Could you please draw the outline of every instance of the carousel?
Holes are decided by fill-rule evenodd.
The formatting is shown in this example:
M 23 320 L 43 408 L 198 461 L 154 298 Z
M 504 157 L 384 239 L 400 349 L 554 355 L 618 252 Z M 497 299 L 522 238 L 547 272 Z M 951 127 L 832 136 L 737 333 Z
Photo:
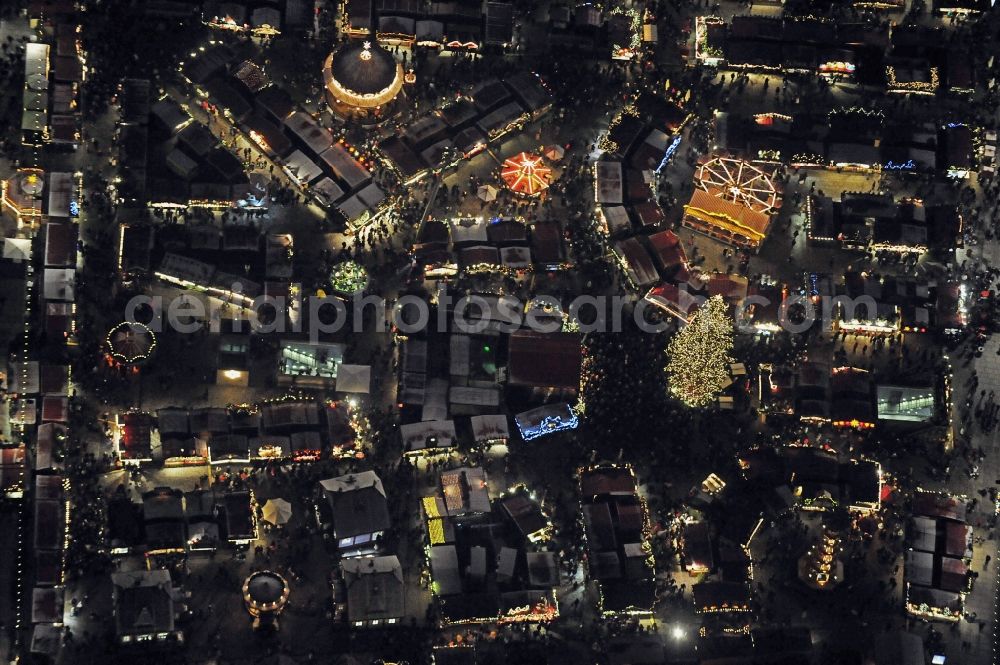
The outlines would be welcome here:
M 382 122 L 391 116 L 395 111 L 405 79 L 402 66 L 391 53 L 382 47 L 374 40 L 349 42 L 330 54 L 325 61 L 323 71 L 326 100 L 332 111 L 342 118 L 359 120 L 362 124 L 373 125 Z
M 269 571 L 259 571 L 250 575 L 244 582 L 242 592 L 245 605 L 249 614 L 254 617 L 253 626 L 255 630 L 266 628 L 272 628 L 276 630 L 278 626 L 278 617 L 284 609 L 288 601 L 290 590 L 288 583 L 282 576 L 275 572 Z
M 538 196 L 548 188 L 552 179 L 552 170 L 540 156 L 525 152 L 522 152 L 505 160 L 501 169 L 501 179 L 506 187 L 515 194 L 526 197 L 533 197 Z
M 4 213 L 17 222 L 19 227 L 26 224 L 33 225 L 41 221 L 42 213 L 42 197 L 45 181 L 42 169 L 22 168 L 7 180 L 0 182 L 0 201 Z
M 153 352 L 156 346 L 155 336 L 149 327 L 141 323 L 125 321 L 111 329 L 106 339 L 108 353 L 112 360 L 123 365 L 135 365 L 147 359 Z

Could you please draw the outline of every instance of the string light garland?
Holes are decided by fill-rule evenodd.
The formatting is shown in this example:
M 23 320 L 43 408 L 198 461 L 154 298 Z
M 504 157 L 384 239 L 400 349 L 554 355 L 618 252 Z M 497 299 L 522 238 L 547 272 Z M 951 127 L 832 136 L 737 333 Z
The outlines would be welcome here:
M 619 144 L 610 138 L 611 134 L 616 127 L 621 123 L 625 116 L 629 116 L 638 118 L 640 115 L 638 109 L 632 104 L 628 104 L 619 111 L 609 124 L 607 132 L 598 140 L 598 147 L 601 151 L 609 153 L 616 153 L 619 149 Z
M 716 61 L 722 58 L 724 54 L 721 48 L 709 42 L 709 26 L 724 26 L 724 20 L 716 16 L 710 16 L 704 17 L 698 16 L 696 22 L 695 60 L 700 61 L 711 60 Z
M 612 49 L 612 58 L 625 60 L 632 59 L 641 46 L 642 15 L 637 9 L 631 8 L 614 7 L 608 14 L 609 17 L 619 15 L 625 15 L 629 20 L 629 33 L 628 37 L 629 41 L 628 45 L 620 44 L 613 44 Z
M 889 65 L 886 69 L 888 86 L 889 92 L 911 92 L 919 94 L 934 94 L 938 89 L 940 82 L 939 70 L 936 66 L 929 69 L 929 81 L 919 81 L 915 80 L 907 81 L 902 81 L 897 79 L 895 67 Z
M 670 392 L 688 406 L 701 407 L 711 404 L 719 393 L 731 382 L 728 366 L 733 360 L 730 356 L 733 346 L 733 321 L 727 313 L 727 306 L 721 296 L 713 296 L 695 313 L 689 323 L 672 339 L 668 349 L 669 358 L 667 369 Z

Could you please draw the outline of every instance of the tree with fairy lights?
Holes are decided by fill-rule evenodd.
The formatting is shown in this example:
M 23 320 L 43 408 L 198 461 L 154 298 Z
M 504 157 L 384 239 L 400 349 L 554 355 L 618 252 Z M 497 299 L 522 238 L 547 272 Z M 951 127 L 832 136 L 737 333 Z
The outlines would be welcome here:
M 732 361 L 730 354 L 734 346 L 733 321 L 728 314 L 726 304 L 720 296 L 714 296 L 698 309 L 688 324 L 671 340 L 668 350 L 669 359 L 667 369 L 670 392 L 689 407 L 700 407 L 710 405 L 730 381 L 728 366 Z

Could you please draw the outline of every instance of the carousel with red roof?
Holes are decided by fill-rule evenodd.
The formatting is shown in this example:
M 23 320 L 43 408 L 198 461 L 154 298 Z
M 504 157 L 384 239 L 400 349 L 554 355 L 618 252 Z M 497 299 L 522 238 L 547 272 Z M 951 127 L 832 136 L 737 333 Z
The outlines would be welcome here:
M 505 160 L 501 168 L 500 177 L 506 188 L 516 195 L 529 198 L 541 196 L 547 190 L 551 183 L 553 174 L 552 170 L 541 156 L 526 152 L 522 152 Z

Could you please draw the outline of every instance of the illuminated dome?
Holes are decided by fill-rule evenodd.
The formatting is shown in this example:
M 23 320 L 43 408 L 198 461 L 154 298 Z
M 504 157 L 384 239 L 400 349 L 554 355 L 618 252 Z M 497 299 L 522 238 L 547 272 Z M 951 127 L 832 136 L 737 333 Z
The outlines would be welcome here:
M 328 98 L 333 107 L 336 101 L 353 108 L 368 109 L 382 106 L 392 101 L 400 91 L 404 82 L 404 74 L 401 64 L 397 62 L 393 55 L 373 41 L 355 42 L 346 44 L 329 55 L 324 65 L 324 80 Z

